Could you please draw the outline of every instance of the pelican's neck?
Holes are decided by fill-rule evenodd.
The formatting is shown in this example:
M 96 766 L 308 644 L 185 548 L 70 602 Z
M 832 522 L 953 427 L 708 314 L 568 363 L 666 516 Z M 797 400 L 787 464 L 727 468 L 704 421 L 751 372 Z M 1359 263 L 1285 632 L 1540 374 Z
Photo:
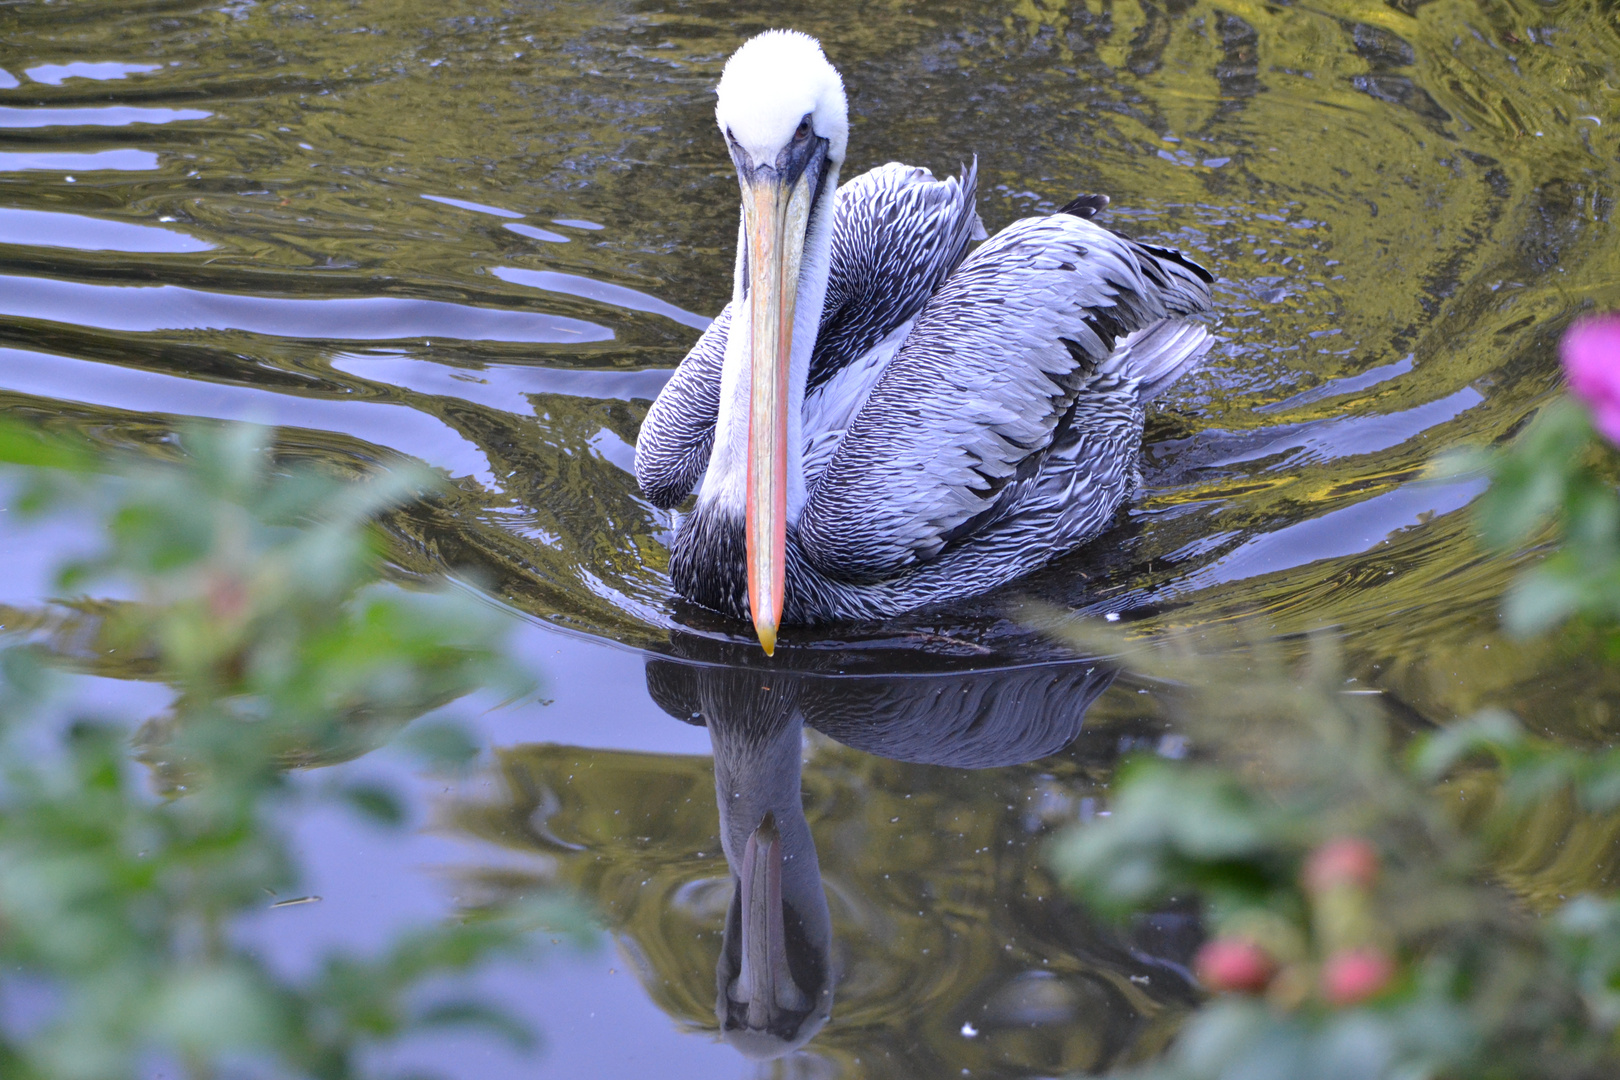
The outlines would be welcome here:
M 783 841 L 784 858 L 797 869 L 812 871 L 806 878 L 820 888 L 815 848 L 801 799 L 801 775 L 804 741 L 802 721 L 795 714 L 773 715 L 768 702 L 752 701 L 760 713 L 721 717 L 725 709 L 710 701 L 705 716 L 712 743 L 722 848 L 733 867 L 740 866 L 747 839 L 768 813 L 773 815 Z M 749 687 L 748 697 L 761 698 L 770 693 Z
M 830 277 L 833 215 L 840 163 L 829 159 L 808 230 L 795 303 L 792 347 L 790 360 L 787 459 L 787 521 L 795 523 L 805 500 L 802 423 L 804 398 Z M 751 380 L 748 348 L 751 338 L 750 307 L 745 298 L 747 277 L 745 225 L 740 222 L 732 304 L 732 320 L 726 343 L 715 438 L 708 468 L 698 495 L 699 507 L 711 507 L 742 517 L 746 503 L 747 453 Z

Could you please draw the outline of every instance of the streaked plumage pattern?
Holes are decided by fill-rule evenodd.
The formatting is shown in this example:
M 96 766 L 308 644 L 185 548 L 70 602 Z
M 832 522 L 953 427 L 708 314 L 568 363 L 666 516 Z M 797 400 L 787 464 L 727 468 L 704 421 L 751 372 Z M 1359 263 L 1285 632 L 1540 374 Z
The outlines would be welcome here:
M 951 541 L 993 524 L 998 497 L 1026 462 L 1037 468 L 1049 451 L 1061 420 L 1084 424 L 1140 412 L 1134 372 L 1103 366 L 1119 337 L 1173 315 L 1190 315 L 1207 303 L 1207 285 L 1180 264 L 1163 260 L 1084 219 L 1062 214 L 1017 222 L 973 253 L 928 303 L 897 356 L 889 363 L 811 491 L 797 527 L 806 559 L 819 572 L 848 581 L 877 581 L 938 557 Z M 902 502 L 892 497 L 897 475 L 902 478 L 911 497 Z
M 972 169 L 958 180 L 935 181 L 927 171 L 891 164 L 848 182 L 836 199 L 831 275 L 803 410 L 805 504 L 788 528 L 785 623 L 889 616 L 929 602 L 977 593 L 1033 570 L 1100 532 L 1135 487 L 1145 402 L 1194 364 L 1208 347 L 1208 333 L 1188 318 L 1209 308 L 1211 275 L 1177 253 L 1124 238 L 1087 220 L 1106 200 L 1084 197 L 1055 215 L 1018 220 L 964 258 L 977 229 Z M 691 351 L 650 412 L 638 441 L 636 469 L 645 494 L 658 506 L 672 506 L 701 480 L 712 445 L 730 306 Z M 670 567 L 679 592 L 704 605 L 744 618 L 748 609 L 742 517 L 702 503 L 680 523 Z
M 975 209 L 976 165 L 965 168 L 960 178 L 936 181 L 928 170 L 890 162 L 851 180 L 840 188 L 835 210 L 832 244 L 832 273 L 809 375 L 808 390 L 813 393 L 851 362 L 863 356 L 887 334 L 916 315 L 965 256 L 969 242 L 987 237 Z
M 985 237 L 974 207 L 977 171 L 969 166 L 960 177 L 938 182 L 927 170 L 891 163 L 851 180 L 839 189 L 834 211 L 830 281 L 808 379 L 812 397 L 841 371 L 870 351 L 884 336 L 913 317 L 962 259 L 971 240 Z M 657 507 L 672 508 L 693 491 L 709 462 L 720 395 L 720 374 L 733 310 L 729 302 L 682 362 L 649 411 L 638 438 L 636 473 L 644 495 Z

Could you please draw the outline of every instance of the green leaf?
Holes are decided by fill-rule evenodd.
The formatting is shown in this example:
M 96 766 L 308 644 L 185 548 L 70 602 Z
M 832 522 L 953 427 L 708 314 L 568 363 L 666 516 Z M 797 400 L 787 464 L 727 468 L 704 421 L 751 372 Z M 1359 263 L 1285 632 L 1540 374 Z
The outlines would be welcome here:
M 39 468 L 47 468 L 76 472 L 88 472 L 95 467 L 95 457 L 83 446 L 59 437 L 46 434 L 38 429 L 7 418 L 0 418 L 0 462 Z
M 1275 847 L 1287 832 L 1273 811 L 1257 802 L 1235 779 L 1216 768 L 1170 764 L 1151 760 L 1131 763 L 1118 774 L 1110 816 L 1072 826 L 1053 839 L 1049 859 L 1063 882 L 1102 909 L 1117 916 L 1164 896 L 1201 885 L 1218 892 L 1248 895 L 1265 889 L 1273 869 Z
M 407 729 L 398 740 L 401 746 L 418 756 L 428 767 L 454 770 L 462 768 L 477 758 L 480 748 L 462 725 L 442 720 L 420 721 Z
M 1423 478 L 1430 481 L 1445 482 L 1473 478 L 1487 473 L 1496 460 L 1495 455 L 1486 450 L 1465 447 L 1451 449 L 1440 453 L 1426 465 Z
M 1503 623 L 1509 633 L 1522 638 L 1542 633 L 1561 623 L 1580 610 L 1587 594 L 1586 583 L 1571 574 L 1544 565 L 1527 571 L 1516 578 L 1503 602 Z
M 286 1021 L 280 1003 L 257 976 L 239 965 L 218 964 L 201 967 L 178 969 L 157 990 L 152 1005 L 150 1025 L 154 1034 L 185 1053 L 209 1055 L 275 1046 L 284 1037 Z
M 541 931 L 563 935 L 577 948 L 594 947 L 600 943 L 600 928 L 597 921 L 575 894 L 550 887 L 538 895 L 519 899 L 497 910 L 491 917 L 513 929 L 518 935 Z
M 1523 743 L 1524 731 L 1517 719 L 1503 710 L 1486 709 L 1463 721 L 1450 725 L 1435 734 L 1416 741 L 1409 758 L 1413 772 L 1427 784 L 1441 779 L 1465 758 L 1482 751 L 1497 754 Z
M 368 819 L 389 826 L 398 826 L 404 822 L 406 814 L 405 808 L 394 791 L 381 785 L 367 784 L 349 784 L 340 789 L 340 795 L 347 803 Z
M 449 1027 L 479 1027 L 499 1035 L 516 1048 L 528 1050 L 536 1047 L 538 1041 L 533 1031 L 512 1013 L 473 1000 L 460 1000 L 437 1003 L 422 1010 L 411 1022 L 412 1027 L 422 1029 Z

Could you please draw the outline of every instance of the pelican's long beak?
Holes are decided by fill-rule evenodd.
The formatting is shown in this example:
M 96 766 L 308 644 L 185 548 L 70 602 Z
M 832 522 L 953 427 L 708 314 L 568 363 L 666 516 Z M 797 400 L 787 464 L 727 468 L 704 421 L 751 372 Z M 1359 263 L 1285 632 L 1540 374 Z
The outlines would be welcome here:
M 766 1031 L 783 1011 L 796 1012 L 808 1008 L 809 1000 L 794 980 L 788 964 L 781 877 L 783 857 L 780 837 L 772 814 L 767 812 L 759 827 L 748 838 L 739 873 L 742 913 L 739 972 L 730 996 L 745 1007 L 747 1024 L 750 1030 Z
M 745 231 L 751 337 L 749 341 L 751 384 L 747 470 L 746 543 L 750 613 L 765 654 L 773 654 L 783 608 L 786 573 L 785 555 L 790 378 L 796 294 L 813 196 L 813 170 L 805 169 L 791 182 L 776 169 L 764 167 L 741 174 Z

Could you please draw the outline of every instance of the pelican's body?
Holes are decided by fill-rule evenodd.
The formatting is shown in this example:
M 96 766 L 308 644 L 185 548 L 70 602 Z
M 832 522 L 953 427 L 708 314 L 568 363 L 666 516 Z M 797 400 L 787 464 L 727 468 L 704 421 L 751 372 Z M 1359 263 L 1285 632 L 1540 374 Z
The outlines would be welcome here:
M 746 43 L 726 66 L 717 111 L 744 189 L 744 210 L 732 301 L 689 353 L 648 414 L 636 446 L 637 479 L 650 501 L 671 508 L 696 490 L 696 504 L 677 529 L 670 569 L 677 590 L 702 605 L 752 619 L 769 651 L 778 625 L 891 615 L 933 601 L 980 592 L 1028 572 L 1100 532 L 1135 486 L 1145 402 L 1195 363 L 1208 347 L 1207 331 L 1186 319 L 1209 307 L 1211 275 L 1174 252 L 1129 241 L 1088 220 L 1107 199 L 1082 199 L 1054 215 L 1017 221 L 968 255 L 968 244 L 985 235 L 974 210 L 975 171 L 938 182 L 926 171 L 890 163 L 837 187 L 848 135 L 842 84 L 812 38 L 775 30 Z

